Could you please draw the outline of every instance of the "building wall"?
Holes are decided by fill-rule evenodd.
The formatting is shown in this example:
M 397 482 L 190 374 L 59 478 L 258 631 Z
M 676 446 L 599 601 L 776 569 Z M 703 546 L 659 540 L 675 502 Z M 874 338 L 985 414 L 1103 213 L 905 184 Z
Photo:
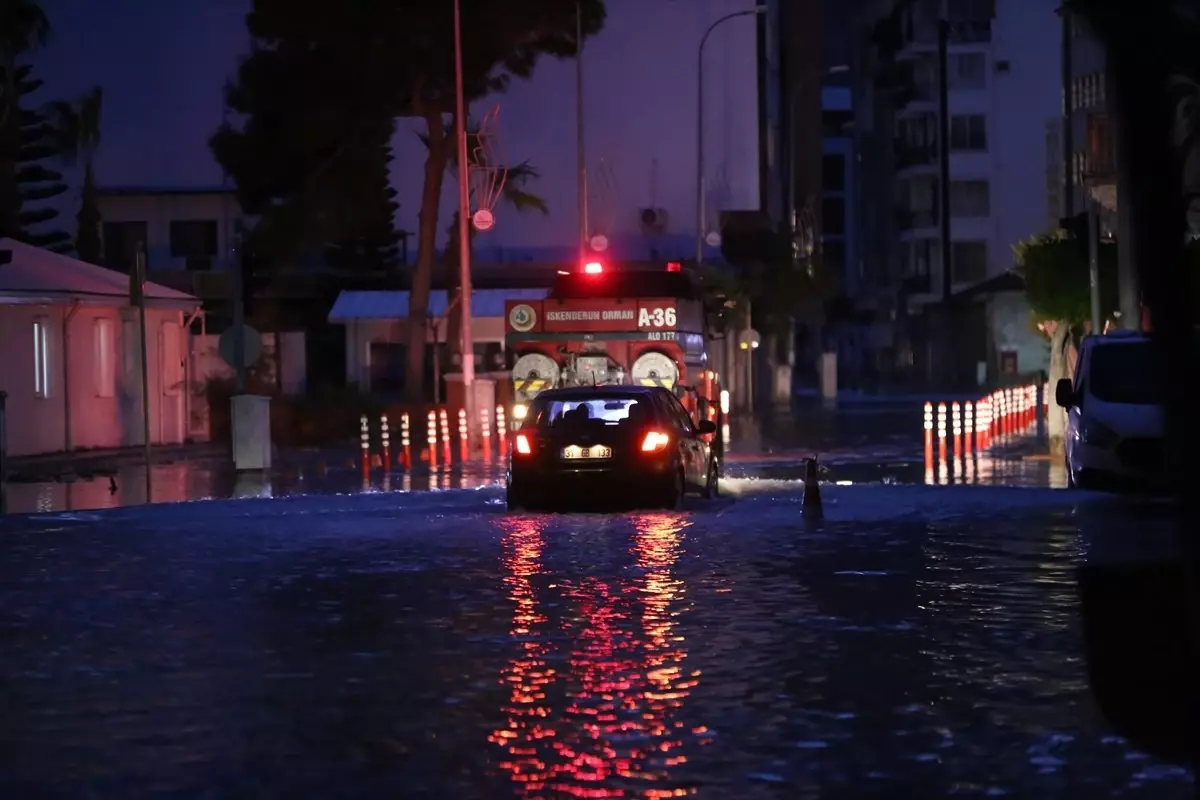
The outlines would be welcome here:
M 104 306 L 79 306 L 73 312 L 66 306 L 0 305 L 0 349 L 6 368 L 0 371 L 0 389 L 7 391 L 7 423 L 8 453 L 13 456 L 59 452 L 69 449 L 116 448 L 143 444 L 142 392 L 137 318 L 126 309 Z M 191 400 L 186 381 L 188 338 L 180 311 L 147 310 L 147 337 L 151 442 L 157 444 L 183 443 Z M 36 372 L 39 362 L 35 348 L 35 325 L 39 321 L 46 323 L 46 371 L 50 380 L 48 396 L 38 397 Z M 97 320 L 107 320 L 111 337 L 107 347 L 102 347 Z M 69 401 L 70 435 L 66 432 Z
M 208 220 L 217 221 L 218 238 L 217 255 L 212 261 L 213 271 L 229 269 L 236 220 L 241 216 L 233 193 L 192 191 L 164 191 L 137 194 L 115 193 L 103 193 L 98 202 L 103 223 L 122 222 L 146 222 L 148 239 L 146 244 L 147 270 L 185 270 L 185 259 L 171 256 L 170 225 L 171 221 Z
M 401 344 L 407 342 L 407 322 L 403 320 L 366 320 L 347 323 L 346 342 L 346 384 L 356 384 L 365 390 L 371 389 L 371 345 L 377 343 Z M 502 317 L 474 317 L 472 321 L 472 336 L 477 346 L 481 344 L 498 344 L 503 346 L 506 333 L 506 320 Z M 446 328 L 443 324 L 438 330 L 436 341 L 444 344 L 446 340 Z M 432 331 L 427 331 L 427 342 L 434 343 L 435 337 Z M 489 365 L 478 364 L 477 369 L 484 370 Z M 442 364 L 443 372 L 448 371 L 448 365 Z
M 586 44 L 584 56 L 586 145 L 592 233 L 604 233 L 613 241 L 609 252 L 613 258 L 688 258 L 695 252 L 695 230 L 698 44 L 708 24 L 725 14 L 751 7 L 742 0 L 687 0 L 683 2 L 609 0 L 605 31 Z M 542 176 L 527 187 L 548 201 L 549 214 L 520 214 L 498 207 L 496 228 L 475 238 L 476 257 L 481 261 L 521 260 L 552 261 L 574 259 L 578 238 L 574 60 L 545 59 L 528 82 L 515 82 L 504 95 L 476 104 L 471 113 L 477 119 L 496 103 L 500 105 L 496 147 L 509 164 L 529 160 Z M 709 38 L 704 53 L 705 140 L 710 217 L 715 222 L 720 210 L 754 210 L 760 207 L 757 19 L 749 15 L 722 24 Z M 400 205 L 399 226 L 416 231 L 424 147 L 411 133 L 421 125 L 405 119 L 396 138 L 393 176 Z M 639 211 L 652 207 L 665 209 L 668 223 L 662 233 L 643 233 Z M 455 209 L 455 188 L 451 179 L 443 188 L 438 247 L 445 246 L 444 229 Z

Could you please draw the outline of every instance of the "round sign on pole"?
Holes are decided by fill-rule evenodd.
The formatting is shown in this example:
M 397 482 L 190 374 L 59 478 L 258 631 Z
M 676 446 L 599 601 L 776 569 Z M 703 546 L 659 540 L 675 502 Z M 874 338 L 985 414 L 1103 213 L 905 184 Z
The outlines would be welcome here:
M 720 246 L 722 239 L 721 234 L 716 231 L 711 231 L 706 235 L 705 240 L 708 245 L 714 247 Z
M 601 234 L 597 234 L 591 238 L 590 243 L 592 250 L 596 252 L 602 252 L 607 249 L 609 242 L 607 237 Z
M 479 232 L 485 232 L 494 227 L 495 221 L 494 214 L 488 209 L 484 208 L 476 211 L 472 218 L 474 226 Z
M 253 328 L 243 325 L 241 329 L 243 338 L 243 346 L 242 350 L 243 362 L 241 366 L 248 367 L 254 365 L 263 354 L 262 336 Z M 235 341 L 238 330 L 231 326 L 220 335 L 218 346 L 218 351 L 223 360 L 234 369 L 238 368 L 235 355 L 236 348 Z

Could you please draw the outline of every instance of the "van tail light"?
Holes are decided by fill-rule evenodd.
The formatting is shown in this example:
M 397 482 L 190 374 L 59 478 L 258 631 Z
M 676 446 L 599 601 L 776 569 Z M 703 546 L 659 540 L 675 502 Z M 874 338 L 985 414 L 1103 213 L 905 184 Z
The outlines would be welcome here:
M 515 437 L 514 444 L 515 453 L 522 455 L 530 455 L 532 452 L 531 442 L 529 438 L 526 434 L 519 434 Z
M 660 452 L 666 449 L 670 441 L 669 436 L 659 431 L 651 431 L 646 434 L 641 447 L 642 453 L 653 453 Z

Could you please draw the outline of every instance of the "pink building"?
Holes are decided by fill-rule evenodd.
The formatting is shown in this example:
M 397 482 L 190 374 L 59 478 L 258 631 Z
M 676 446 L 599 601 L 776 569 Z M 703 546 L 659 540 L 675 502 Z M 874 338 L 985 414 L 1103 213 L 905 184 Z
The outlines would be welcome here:
M 129 276 L 8 239 L 0 239 L 0 251 L 11 251 L 11 262 L 0 265 L 0 391 L 7 392 L 6 434 L 8 456 L 18 456 L 79 450 L 138 446 L 144 442 L 138 313 L 129 303 Z M 145 286 L 150 435 L 153 444 L 183 443 L 196 399 L 191 391 L 189 323 L 200 310 L 200 301 L 192 296 L 150 282 Z

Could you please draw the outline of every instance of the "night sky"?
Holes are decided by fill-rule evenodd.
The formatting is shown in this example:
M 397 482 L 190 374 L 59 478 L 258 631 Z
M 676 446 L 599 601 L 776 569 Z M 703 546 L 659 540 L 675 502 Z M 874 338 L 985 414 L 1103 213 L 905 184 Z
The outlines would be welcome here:
M 51 41 L 33 60 L 46 85 L 33 101 L 68 99 L 99 83 L 105 92 L 97 176 L 101 186 L 188 187 L 221 185 L 222 176 L 206 145 L 222 116 L 222 87 L 249 45 L 243 22 L 250 0 L 41 0 L 54 28 Z M 744 0 L 668 0 L 650 5 L 645 0 L 610 0 L 608 25 L 586 50 L 588 153 L 593 171 L 601 158 L 614 174 L 610 215 L 616 228 L 632 226 L 639 208 L 656 204 L 672 210 L 674 224 L 667 237 L 690 249 L 694 187 L 694 59 L 700 32 L 710 19 L 745 5 Z M 512 164 L 530 158 L 543 175 L 531 188 L 548 201 L 550 216 L 499 214 L 498 227 L 476 244 L 491 257 L 561 257 L 573 252 L 577 227 L 573 61 L 541 60 L 532 81 L 515 83 L 507 94 L 475 105 L 475 118 L 499 100 L 505 161 Z M 756 151 L 748 147 L 755 139 L 753 113 L 755 101 L 743 82 L 753 79 L 754 57 L 725 38 L 753 31 L 753 21 L 725 25 L 708 46 L 712 69 L 706 83 L 716 120 L 707 149 L 711 167 L 729 173 L 735 206 L 757 201 Z M 400 203 L 399 228 L 415 231 L 424 149 L 416 137 L 417 120 L 400 120 L 391 179 Z M 454 204 L 450 179 L 443 197 L 441 229 L 449 222 Z

